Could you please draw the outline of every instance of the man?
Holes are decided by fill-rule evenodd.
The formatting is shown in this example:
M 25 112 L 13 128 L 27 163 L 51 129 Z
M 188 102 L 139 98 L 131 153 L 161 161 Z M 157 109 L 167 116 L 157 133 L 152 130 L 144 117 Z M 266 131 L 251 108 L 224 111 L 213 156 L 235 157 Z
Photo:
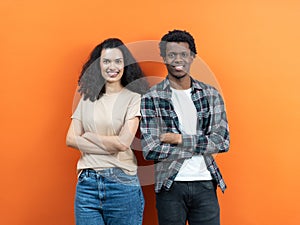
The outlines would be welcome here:
M 143 150 L 143 154 L 146 160 L 155 160 L 155 180 L 156 206 L 160 225 L 185 225 L 187 221 L 191 225 L 220 225 L 219 205 L 216 192 L 217 184 L 224 193 L 226 186 L 212 154 L 227 152 L 229 148 L 229 132 L 224 103 L 219 93 L 215 88 L 194 79 L 190 75 L 190 67 L 197 53 L 194 39 L 187 31 L 173 30 L 163 36 L 159 45 L 161 55 L 167 68 L 168 74 L 165 80 L 151 88 L 149 92 L 142 97 L 141 106 L 141 112 L 142 116 L 140 125 Z

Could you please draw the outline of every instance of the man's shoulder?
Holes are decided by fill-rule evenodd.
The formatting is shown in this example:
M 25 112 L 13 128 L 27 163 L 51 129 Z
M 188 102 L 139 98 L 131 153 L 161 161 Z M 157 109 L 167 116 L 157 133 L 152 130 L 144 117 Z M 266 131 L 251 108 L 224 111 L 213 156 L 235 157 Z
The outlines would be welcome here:
M 203 94 L 210 95 L 214 95 L 219 94 L 219 92 L 215 87 L 211 85 L 198 80 L 193 79 L 195 80 L 193 80 L 194 86 L 196 89 L 200 89 L 205 93 Z
M 159 96 L 166 91 L 164 91 L 165 83 L 166 81 L 164 80 L 159 83 L 152 86 L 143 96 L 143 98 L 159 97 Z
M 194 85 L 195 87 L 200 88 L 206 90 L 211 89 L 215 89 L 213 86 L 207 83 L 205 83 L 201 81 L 194 79 L 193 78 Z

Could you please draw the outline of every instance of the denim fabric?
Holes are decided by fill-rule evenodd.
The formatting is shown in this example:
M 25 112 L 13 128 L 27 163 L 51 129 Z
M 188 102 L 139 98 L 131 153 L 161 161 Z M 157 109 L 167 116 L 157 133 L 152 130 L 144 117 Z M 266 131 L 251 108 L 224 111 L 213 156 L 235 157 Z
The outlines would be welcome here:
M 121 169 L 115 168 L 112 168 L 100 171 L 96 171 L 89 169 L 83 170 L 78 179 L 76 190 L 75 205 L 75 217 L 77 225 L 141 225 L 143 216 L 144 202 L 142 191 L 137 175 L 133 175 L 133 176 L 125 174 Z
M 156 194 L 156 205 L 158 213 L 159 225 L 185 225 L 187 220 L 190 225 L 219 225 L 220 223 L 219 205 L 216 192 L 216 183 L 212 181 L 175 181 L 171 187 L 169 191 L 162 189 L 161 192 Z

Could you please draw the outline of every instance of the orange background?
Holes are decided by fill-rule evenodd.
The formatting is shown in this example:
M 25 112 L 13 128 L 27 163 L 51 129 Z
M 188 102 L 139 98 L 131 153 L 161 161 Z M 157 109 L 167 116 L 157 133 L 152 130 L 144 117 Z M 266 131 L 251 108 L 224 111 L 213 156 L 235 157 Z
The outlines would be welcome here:
M 63 225 L 74 224 L 73 213 L 73 201 L 76 181 L 75 166 L 79 153 L 65 146 L 65 136 L 69 125 L 73 99 L 81 66 L 94 46 L 104 39 L 110 37 L 119 37 L 126 43 L 145 40 L 157 40 L 169 30 L 176 28 L 189 30 L 195 38 L 199 56 L 204 59 L 216 76 L 221 87 L 226 102 L 231 132 L 231 149 L 227 154 L 219 155 L 217 159 L 228 186 L 225 194 L 218 193 L 221 207 L 221 220 L 223 225 L 294 225 L 299 224 L 300 183 L 299 178 L 300 164 L 299 160 L 300 108 L 300 52 L 300 2 L 296 0 L 218 0 L 212 1 L 192 0 L 188 1 L 168 0 L 135 1 L 67 0 L 40 1 L 36 0 L 1 0 L 0 5 L 0 25 L 1 29 L 0 42 L 1 107 L 0 116 L 1 131 L 0 196 L 0 225 Z M 145 219 L 144 224 L 156 225 L 153 185 L 143 187 L 146 200 Z M 152 67 L 147 67 L 145 72 L 149 74 L 153 73 Z

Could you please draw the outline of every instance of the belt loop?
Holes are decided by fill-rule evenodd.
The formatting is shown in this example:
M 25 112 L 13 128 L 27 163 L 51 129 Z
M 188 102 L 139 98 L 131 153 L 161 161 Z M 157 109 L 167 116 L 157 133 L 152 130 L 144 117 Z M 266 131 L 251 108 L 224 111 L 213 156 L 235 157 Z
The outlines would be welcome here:
M 89 175 L 89 170 L 88 169 L 84 169 L 82 172 L 84 175 L 88 177 Z

